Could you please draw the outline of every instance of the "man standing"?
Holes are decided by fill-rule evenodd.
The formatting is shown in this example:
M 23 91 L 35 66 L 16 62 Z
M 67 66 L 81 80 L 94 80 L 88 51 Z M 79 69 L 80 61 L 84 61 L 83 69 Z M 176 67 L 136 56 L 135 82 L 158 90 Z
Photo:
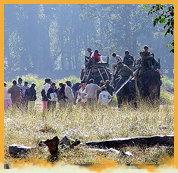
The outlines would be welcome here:
M 49 104 L 48 105 L 48 110 L 50 110 L 50 108 L 53 112 L 55 110 L 57 101 L 57 93 L 56 84 L 54 83 L 52 83 L 50 88 L 48 90 L 47 95 Z
M 82 84 L 80 82 L 76 82 L 78 83 L 73 84 L 71 88 L 73 92 L 74 97 L 73 102 L 73 104 L 76 104 L 77 97 L 78 95 L 78 91 L 80 88 L 78 87 Z
M 36 96 L 36 92 L 35 88 L 36 84 L 32 83 L 31 87 L 28 89 L 27 89 L 25 94 L 28 99 L 29 106 L 29 110 L 33 110 L 35 105 L 35 102 L 37 98 Z
M 25 97 L 25 93 L 28 88 L 29 90 L 28 83 L 29 82 L 25 82 L 24 85 L 23 87 L 22 85 L 22 105 L 26 110 L 28 107 L 28 99 L 29 98 Z
M 87 95 L 86 94 L 87 99 L 87 103 L 88 105 L 92 105 L 96 103 L 97 99 L 97 90 L 101 90 L 101 88 L 96 84 L 94 84 L 94 79 L 90 79 L 90 84 L 87 85 L 85 89 L 85 91 Z
M 71 88 L 72 84 L 71 81 L 66 81 L 67 87 L 66 85 L 65 92 L 65 96 L 67 97 L 67 101 L 68 103 L 72 103 L 74 98 L 74 96 Z
M 17 87 L 17 83 L 15 79 L 13 82 L 13 86 L 12 87 L 8 89 L 8 93 L 11 93 L 12 106 L 14 107 L 15 106 L 19 108 L 20 106 L 20 95 L 21 89 L 18 85 Z
M 130 55 L 128 50 L 125 51 L 125 56 L 123 62 L 125 64 L 131 69 L 134 70 L 134 66 L 133 65 L 134 59 L 132 55 Z

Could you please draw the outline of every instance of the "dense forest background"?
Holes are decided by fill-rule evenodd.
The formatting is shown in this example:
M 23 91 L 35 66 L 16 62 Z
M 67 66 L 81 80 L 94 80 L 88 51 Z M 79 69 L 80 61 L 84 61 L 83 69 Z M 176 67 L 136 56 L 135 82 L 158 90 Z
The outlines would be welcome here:
M 36 74 L 40 77 L 46 77 L 61 78 L 73 75 L 79 77 L 80 73 L 80 69 L 84 66 L 84 56 L 88 54 L 87 47 L 91 47 L 93 50 L 98 49 L 102 56 L 110 56 L 110 63 L 115 62 L 111 55 L 114 52 L 124 57 L 124 51 L 127 50 L 133 55 L 135 59 L 139 58 L 139 52 L 143 50 L 144 45 L 149 45 L 149 51 L 154 53 L 156 59 L 160 58 L 161 62 L 161 71 L 166 75 L 173 78 L 174 58 L 174 54 L 169 52 L 171 48 L 166 48 L 167 44 L 174 39 L 172 34 L 165 37 L 164 36 L 165 31 L 161 25 L 153 26 L 154 14 L 148 16 L 148 9 L 143 8 L 141 4 L 126 5 L 120 4 L 83 4 L 79 5 L 75 4 L 38 4 L 6 4 L 4 7 L 4 76 L 5 80 L 9 80 L 18 75 Z

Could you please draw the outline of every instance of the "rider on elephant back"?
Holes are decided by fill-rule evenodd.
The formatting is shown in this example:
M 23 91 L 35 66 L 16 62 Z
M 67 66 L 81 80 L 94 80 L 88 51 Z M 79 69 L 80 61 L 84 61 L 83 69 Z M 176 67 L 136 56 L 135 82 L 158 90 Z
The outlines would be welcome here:
M 153 54 L 151 54 L 148 50 L 148 46 L 144 46 L 144 51 L 142 52 L 140 52 L 141 60 L 141 69 L 139 73 L 139 75 L 143 74 L 145 71 L 151 67 L 153 59 L 154 59 Z
M 94 58 L 95 60 L 95 62 L 100 62 L 101 60 L 101 55 L 98 50 L 95 50 L 94 55 L 92 57 L 91 56 L 89 60 L 87 69 L 90 69 Z
M 115 92 L 119 89 L 124 82 L 131 76 L 133 76 L 133 71 L 126 65 L 121 62 L 119 62 L 118 65 L 118 70 L 117 68 L 118 74 L 118 75 L 122 76 L 121 77 L 119 81 L 117 83 L 115 88 Z
M 90 47 L 88 47 L 87 50 L 89 52 L 89 56 L 84 56 L 88 59 L 90 59 L 94 54 L 94 53 Z

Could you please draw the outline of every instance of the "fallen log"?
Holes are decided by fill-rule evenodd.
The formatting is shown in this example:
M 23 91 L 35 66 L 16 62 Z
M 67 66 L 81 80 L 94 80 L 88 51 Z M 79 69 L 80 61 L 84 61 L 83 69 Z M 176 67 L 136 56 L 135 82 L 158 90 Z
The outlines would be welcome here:
M 17 157 L 19 155 L 26 154 L 26 153 L 31 151 L 31 150 L 36 148 L 28 146 L 27 146 L 15 144 L 13 144 L 9 146 L 9 154 L 14 157 Z
M 80 145 L 94 146 L 100 148 L 118 148 L 132 146 L 130 147 L 137 146 L 143 147 L 144 146 L 151 147 L 156 145 L 161 146 L 174 146 L 174 135 L 169 135 L 167 136 L 160 136 L 142 137 L 124 138 L 113 139 L 109 140 L 93 142 L 89 142 L 83 143 Z

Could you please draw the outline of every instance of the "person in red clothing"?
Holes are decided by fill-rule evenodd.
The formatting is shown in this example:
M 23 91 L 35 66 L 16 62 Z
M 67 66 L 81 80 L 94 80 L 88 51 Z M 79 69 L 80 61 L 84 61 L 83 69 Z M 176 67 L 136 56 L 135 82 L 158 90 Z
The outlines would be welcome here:
M 95 50 L 94 55 L 89 59 L 88 68 L 89 70 L 91 67 L 91 65 L 93 61 L 94 58 L 96 63 L 97 62 L 101 61 L 101 55 L 98 50 Z

